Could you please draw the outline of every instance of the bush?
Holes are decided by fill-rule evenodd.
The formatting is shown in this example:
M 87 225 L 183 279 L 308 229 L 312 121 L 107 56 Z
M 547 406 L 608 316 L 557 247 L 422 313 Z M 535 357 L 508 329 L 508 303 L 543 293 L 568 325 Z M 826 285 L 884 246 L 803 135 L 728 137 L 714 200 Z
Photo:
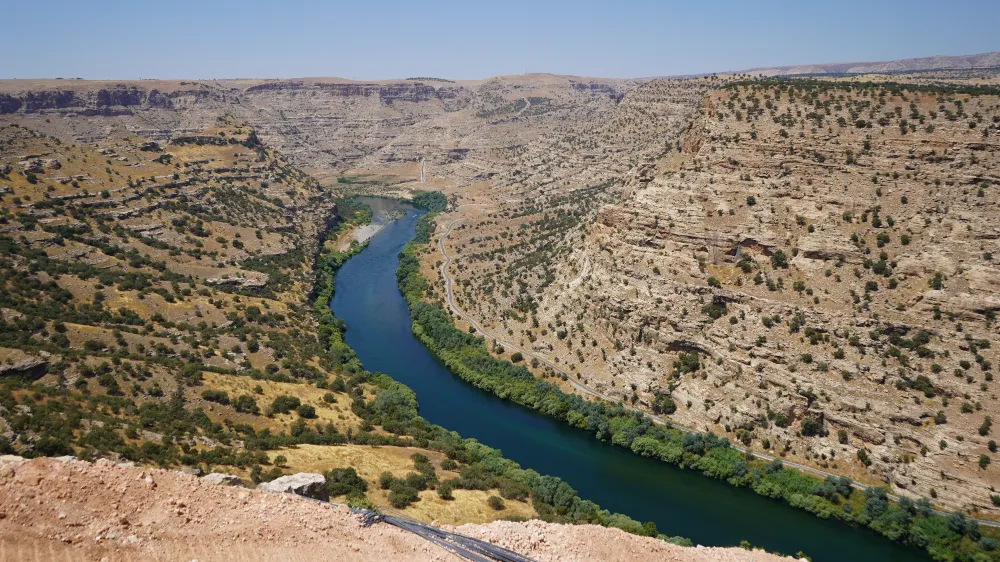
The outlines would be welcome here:
M 402 509 L 419 500 L 419 495 L 417 489 L 407 485 L 403 480 L 395 480 L 390 487 L 390 491 L 388 497 L 390 504 L 397 509 Z
M 230 400 L 228 394 L 224 391 L 214 390 L 210 389 L 202 392 L 202 397 L 204 400 L 221 404 L 226 405 L 230 404 Z
M 494 510 L 499 511 L 505 509 L 505 504 L 502 498 L 498 496 L 493 495 L 488 498 L 487 502 L 488 506 Z
M 444 500 L 453 500 L 454 498 L 453 491 L 455 487 L 455 480 L 448 480 L 443 482 L 439 485 L 437 489 L 437 493 L 440 498 Z
M 391 472 L 385 471 L 380 474 L 379 479 L 379 485 L 380 489 L 384 490 L 388 490 L 391 486 L 395 479 Z
M 366 482 L 358 476 L 354 468 L 349 467 L 347 468 L 336 468 L 324 473 L 330 497 L 343 496 L 361 496 L 367 491 L 368 487 Z
M 770 260 L 773 268 L 776 269 L 782 268 L 787 269 L 788 267 L 788 260 L 786 254 L 780 249 L 774 251 L 770 257 Z
M 244 394 L 237 397 L 232 403 L 235 410 L 242 413 L 250 413 L 256 415 L 260 415 L 260 410 L 254 398 L 249 395 Z
M 677 410 L 676 404 L 672 397 L 668 394 L 657 392 L 654 396 L 652 405 L 653 413 L 671 415 Z
M 276 414 L 288 414 L 291 410 L 296 409 L 301 405 L 300 398 L 284 395 L 282 395 L 275 398 L 269 407 L 267 412 L 268 416 L 272 416 Z
M 298 415 L 303 418 L 311 419 L 316 417 L 316 412 L 315 408 L 311 405 L 305 404 L 301 404 L 295 409 Z

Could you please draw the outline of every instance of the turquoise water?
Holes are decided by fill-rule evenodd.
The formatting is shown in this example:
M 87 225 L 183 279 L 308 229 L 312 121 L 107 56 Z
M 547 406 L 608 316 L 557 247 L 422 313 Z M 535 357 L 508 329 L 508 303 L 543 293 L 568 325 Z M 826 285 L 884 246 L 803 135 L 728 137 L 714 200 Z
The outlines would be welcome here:
M 344 265 L 337 274 L 331 309 L 348 326 L 344 341 L 353 348 L 367 370 L 383 372 L 410 387 L 417 395 L 421 415 L 427 420 L 501 450 L 506 457 L 540 473 L 561 477 L 584 497 L 613 512 L 621 512 L 641 521 L 654 520 L 661 533 L 684 536 L 702 545 L 731 546 L 745 540 L 770 551 L 792 554 L 802 551 L 818 562 L 850 560 L 854 562 L 930 560 L 923 551 L 899 545 L 868 531 L 833 521 L 826 521 L 755 493 L 603 443 L 587 433 L 479 390 L 455 376 L 411 334 L 408 307 L 398 290 L 395 274 L 400 250 L 412 238 L 419 211 L 408 209 L 405 216 L 389 224 L 371 240 L 367 248 Z

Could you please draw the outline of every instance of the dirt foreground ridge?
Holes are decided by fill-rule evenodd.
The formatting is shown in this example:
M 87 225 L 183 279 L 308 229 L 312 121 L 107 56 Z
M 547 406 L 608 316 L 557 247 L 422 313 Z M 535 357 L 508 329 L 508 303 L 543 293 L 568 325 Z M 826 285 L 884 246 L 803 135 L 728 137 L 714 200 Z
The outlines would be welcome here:
M 292 496 L 211 484 L 177 471 L 142 468 L 100 460 L 95 463 L 47 458 L 30 460 L 0 457 L 0 561 L 115 561 L 136 560 L 231 561 L 408 560 L 461 560 L 413 534 L 381 523 L 366 529 L 346 509 L 304 501 Z M 533 521 L 526 523 L 499 522 L 488 525 L 464 525 L 457 531 L 504 546 L 540 561 L 572 560 L 741 561 L 769 561 L 781 558 L 759 551 L 717 548 L 687 548 L 602 527 L 557 525 Z

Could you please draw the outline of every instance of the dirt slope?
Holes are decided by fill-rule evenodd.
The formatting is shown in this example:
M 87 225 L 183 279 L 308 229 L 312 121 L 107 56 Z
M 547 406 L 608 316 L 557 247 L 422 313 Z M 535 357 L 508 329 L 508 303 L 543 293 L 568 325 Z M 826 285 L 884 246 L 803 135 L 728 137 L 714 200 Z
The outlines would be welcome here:
M 0 561 L 61 560 L 107 560 L 292 561 L 301 562 L 325 560 L 460 560 L 412 534 L 383 524 L 364 529 L 352 515 L 335 508 L 260 491 L 210 485 L 182 472 L 117 465 L 104 460 L 94 463 L 39 459 L 0 463 Z M 527 523 L 501 523 L 463 526 L 458 531 L 503 545 L 540 560 L 629 560 L 756 561 L 779 560 L 777 556 L 734 549 L 708 549 L 686 548 L 601 527 L 552 525 L 534 521 Z

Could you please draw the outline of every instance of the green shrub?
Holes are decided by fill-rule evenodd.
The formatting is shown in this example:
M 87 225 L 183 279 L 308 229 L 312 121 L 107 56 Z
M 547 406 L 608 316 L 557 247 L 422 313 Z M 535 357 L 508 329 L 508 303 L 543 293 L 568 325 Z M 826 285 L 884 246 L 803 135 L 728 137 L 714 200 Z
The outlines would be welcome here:
M 505 507 L 504 501 L 498 496 L 493 495 L 488 498 L 487 503 L 490 508 L 497 511 L 503 510 Z
M 323 473 L 326 480 L 330 497 L 345 496 L 361 496 L 368 490 L 368 486 L 366 482 L 358 476 L 354 468 L 349 467 L 347 468 L 338 468 L 332 469 Z

